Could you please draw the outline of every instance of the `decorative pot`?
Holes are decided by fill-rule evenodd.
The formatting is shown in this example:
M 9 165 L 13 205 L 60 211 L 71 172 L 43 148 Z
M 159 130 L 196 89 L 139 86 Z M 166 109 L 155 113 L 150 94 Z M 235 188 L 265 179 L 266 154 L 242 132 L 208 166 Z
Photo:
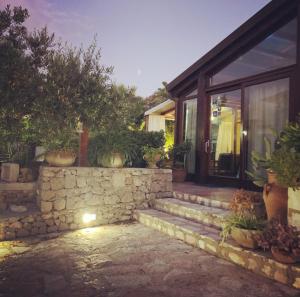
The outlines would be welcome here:
M 299 230 L 300 228 L 300 220 L 299 216 L 300 210 L 300 190 L 295 190 L 292 188 L 288 188 L 288 224 L 297 227 Z
M 297 262 L 299 262 L 299 257 L 297 257 L 290 253 L 288 253 L 284 251 L 279 250 L 277 247 L 271 247 L 271 251 L 274 258 L 276 260 L 279 262 L 287 264 L 293 264 Z
M 262 233 L 262 231 L 258 230 L 252 230 L 244 229 L 236 227 L 232 227 L 231 232 L 231 237 L 241 246 L 247 248 L 254 249 L 258 247 L 257 239 Z
M 125 158 L 124 154 L 116 152 L 114 153 L 109 154 L 111 155 L 102 156 L 101 161 L 102 166 L 109 168 L 121 168 L 123 167 L 125 162 Z
M 157 163 L 161 158 L 161 154 L 157 154 L 150 158 L 146 153 L 144 156 L 144 159 L 147 163 L 147 167 L 151 169 L 155 169 L 158 168 Z
M 281 223 L 286 224 L 287 222 L 287 213 L 288 193 L 288 189 L 280 186 L 277 182 L 276 178 L 276 174 L 272 172 L 268 172 L 268 183 L 264 185 L 263 197 L 266 208 L 267 215 L 268 221 L 275 219 L 279 220 Z
M 187 170 L 184 168 L 173 168 L 172 170 L 172 174 L 173 182 L 184 182 L 186 179 L 187 174 Z
M 45 159 L 49 165 L 53 166 L 58 167 L 70 166 L 74 164 L 76 159 L 76 153 L 73 152 L 75 151 L 69 150 L 56 150 L 54 151 L 50 151 L 45 154 Z

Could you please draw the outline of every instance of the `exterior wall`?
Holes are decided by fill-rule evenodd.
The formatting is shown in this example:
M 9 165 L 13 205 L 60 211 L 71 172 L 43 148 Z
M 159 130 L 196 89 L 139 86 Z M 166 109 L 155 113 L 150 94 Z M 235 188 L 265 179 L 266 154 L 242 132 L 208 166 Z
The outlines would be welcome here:
M 32 182 L 28 183 L 0 183 L 0 211 L 4 211 L 8 209 L 10 205 L 15 204 L 17 205 L 22 204 L 25 202 L 29 202 L 33 203 L 35 201 L 36 193 L 36 183 Z
M 131 220 L 133 217 L 133 210 L 137 208 L 147 208 L 153 199 L 171 196 L 172 192 L 172 170 L 164 169 L 124 168 L 120 169 L 102 168 L 72 167 L 41 167 L 37 188 L 37 204 L 39 209 L 16 215 L 13 217 L 0 217 L 0 239 L 10 239 L 37 234 L 42 234 L 59 231 L 79 229 L 80 228 Z M 96 214 L 96 220 L 88 224 L 84 223 L 82 219 L 84 213 Z
M 161 130 L 165 131 L 165 116 L 161 115 L 152 115 L 152 114 L 148 116 L 148 122 L 147 131 L 161 131 Z

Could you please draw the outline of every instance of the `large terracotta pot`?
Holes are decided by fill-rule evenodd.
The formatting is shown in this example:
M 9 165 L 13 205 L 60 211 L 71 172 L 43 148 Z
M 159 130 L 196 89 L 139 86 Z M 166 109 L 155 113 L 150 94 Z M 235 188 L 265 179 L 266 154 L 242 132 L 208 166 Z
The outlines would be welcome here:
M 277 183 L 276 174 L 268 171 L 268 183 L 264 185 L 263 198 L 265 203 L 268 221 L 275 219 L 279 220 L 281 223 L 286 224 L 287 222 L 287 214 L 288 192 L 288 188 L 282 187 Z
M 231 236 L 239 245 L 243 247 L 248 248 L 254 249 L 258 247 L 257 239 L 262 233 L 262 231 L 258 230 L 250 230 L 234 227 L 231 230 Z
M 70 166 L 74 164 L 76 159 L 76 153 L 75 153 L 71 150 L 57 150 L 53 151 L 50 151 L 45 154 L 45 159 L 49 165 L 59 167 Z
M 121 168 L 124 166 L 125 160 L 124 154 L 116 152 L 114 153 L 109 154 L 111 155 L 104 156 L 102 157 L 101 162 L 102 166 L 109 168 Z
M 187 170 L 184 168 L 173 168 L 172 170 L 172 174 L 173 182 L 184 182 L 186 179 L 187 174 Z
M 293 264 L 297 262 L 299 262 L 300 258 L 292 254 L 282 251 L 275 247 L 271 247 L 271 251 L 274 258 L 276 260 L 279 262 L 287 264 Z

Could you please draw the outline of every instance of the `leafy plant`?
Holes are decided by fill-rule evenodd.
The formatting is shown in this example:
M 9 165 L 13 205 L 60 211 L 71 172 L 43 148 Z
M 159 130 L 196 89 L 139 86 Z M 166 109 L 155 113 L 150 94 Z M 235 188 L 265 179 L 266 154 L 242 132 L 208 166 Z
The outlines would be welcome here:
M 176 167 L 184 167 L 185 158 L 188 153 L 190 152 L 192 144 L 190 140 L 186 140 L 185 142 L 178 144 L 173 145 L 173 147 L 169 150 L 168 154 L 170 159 L 173 160 L 173 166 Z
M 164 151 L 162 147 L 156 148 L 148 146 L 144 146 L 143 149 L 144 154 L 144 158 L 145 158 L 147 162 L 155 162 L 157 156 L 161 156 L 159 157 L 162 158 L 164 154 Z
M 281 223 L 275 220 L 269 223 L 269 224 L 262 234 L 257 238 L 259 246 L 265 250 L 269 250 L 271 247 L 275 247 L 282 251 L 292 254 L 295 254 L 296 250 L 299 255 L 300 247 L 300 240 L 299 233 L 295 227 L 281 224 Z
M 258 219 L 254 216 L 247 216 L 236 214 L 234 214 L 228 217 L 227 217 L 221 233 L 222 241 L 223 242 L 227 239 L 230 234 L 233 227 L 249 230 L 263 230 L 265 226 L 265 221 Z
M 254 192 L 246 191 L 243 189 L 239 189 L 241 190 L 238 190 L 234 193 L 233 198 L 230 203 L 230 208 L 235 214 L 239 214 L 241 216 L 254 215 L 255 209 L 254 207 L 255 203 L 259 203 L 263 201 L 262 198 L 262 194 L 257 192 Z

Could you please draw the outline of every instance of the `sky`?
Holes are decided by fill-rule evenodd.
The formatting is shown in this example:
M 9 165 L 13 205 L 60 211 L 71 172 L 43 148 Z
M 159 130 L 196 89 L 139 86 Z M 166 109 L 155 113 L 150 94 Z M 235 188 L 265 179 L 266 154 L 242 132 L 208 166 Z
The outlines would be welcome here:
M 137 87 L 137 94 L 145 97 L 150 95 L 161 86 L 162 81 L 170 82 L 203 55 L 269 2 L 269 0 L 0 0 L 0 9 L 9 4 L 13 6 L 20 5 L 29 9 L 30 17 L 27 24 L 31 30 L 45 26 L 59 38 L 74 45 L 87 47 L 96 35 L 98 45 L 101 49 L 102 57 L 102 63 L 107 66 L 114 66 L 113 78 L 115 82 Z

